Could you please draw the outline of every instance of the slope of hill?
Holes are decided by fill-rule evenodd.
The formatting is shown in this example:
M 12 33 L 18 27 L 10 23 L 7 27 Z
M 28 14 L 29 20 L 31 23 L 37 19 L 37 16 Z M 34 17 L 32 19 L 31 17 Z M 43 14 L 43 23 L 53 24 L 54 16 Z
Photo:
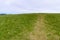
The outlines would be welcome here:
M 13 14 L 15 15 L 0 15 L 0 40 L 60 40 L 60 14 L 18 14 L 20 15 L 16 14 L 17 15 Z

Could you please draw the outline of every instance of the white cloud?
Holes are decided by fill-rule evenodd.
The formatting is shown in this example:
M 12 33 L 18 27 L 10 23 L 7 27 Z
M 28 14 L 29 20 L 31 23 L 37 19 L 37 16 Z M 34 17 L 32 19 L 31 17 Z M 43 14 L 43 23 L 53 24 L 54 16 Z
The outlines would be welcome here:
M 11 5 L 14 1 L 15 0 L 6 0 L 3 2 L 7 5 Z
M 32 12 L 60 12 L 60 0 L 0 0 L 0 12 L 4 12 L 9 13 L 7 12 L 11 13 L 9 12 L 14 13 L 12 12 L 17 13 Z

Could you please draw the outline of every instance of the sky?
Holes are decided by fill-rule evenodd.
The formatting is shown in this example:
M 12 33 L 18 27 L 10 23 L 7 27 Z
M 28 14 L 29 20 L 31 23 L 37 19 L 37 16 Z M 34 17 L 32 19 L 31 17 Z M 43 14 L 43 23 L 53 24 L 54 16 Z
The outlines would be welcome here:
M 0 0 L 0 13 L 7 13 L 7 14 L 11 13 L 15 14 L 16 13 L 36 13 L 43 12 L 46 13 L 44 12 L 52 13 L 50 12 L 56 13 L 56 12 L 60 13 L 60 0 Z

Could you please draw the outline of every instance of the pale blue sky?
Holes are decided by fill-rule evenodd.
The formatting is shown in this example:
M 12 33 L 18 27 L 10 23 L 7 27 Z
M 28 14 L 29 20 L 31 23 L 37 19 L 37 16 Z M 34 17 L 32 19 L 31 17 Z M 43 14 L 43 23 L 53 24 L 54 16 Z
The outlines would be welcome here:
M 60 0 L 0 0 L 0 13 L 26 13 L 39 12 L 60 12 Z

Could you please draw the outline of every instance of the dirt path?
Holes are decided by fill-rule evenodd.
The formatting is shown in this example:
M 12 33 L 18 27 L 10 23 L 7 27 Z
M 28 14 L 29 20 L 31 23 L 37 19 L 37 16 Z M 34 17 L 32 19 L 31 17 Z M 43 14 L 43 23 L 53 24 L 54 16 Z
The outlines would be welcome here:
M 45 30 L 44 21 L 44 16 L 46 15 L 39 15 L 36 23 L 35 22 L 35 27 L 33 32 L 30 33 L 30 40 L 46 40 L 47 38 L 46 39 L 46 34 L 44 28 Z

